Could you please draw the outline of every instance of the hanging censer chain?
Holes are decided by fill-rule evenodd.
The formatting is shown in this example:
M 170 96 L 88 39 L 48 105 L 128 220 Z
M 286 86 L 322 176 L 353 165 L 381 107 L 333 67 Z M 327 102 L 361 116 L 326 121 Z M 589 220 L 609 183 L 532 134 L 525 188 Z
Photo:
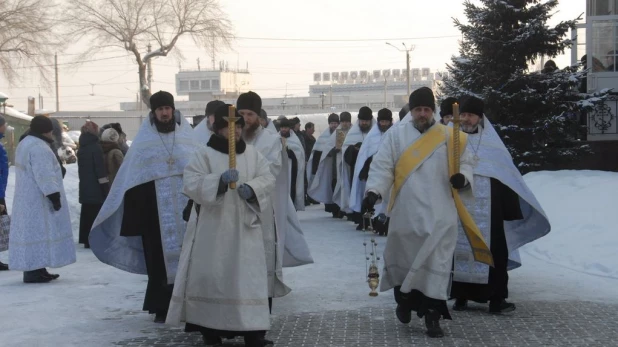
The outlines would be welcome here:
M 363 242 L 365 248 L 366 268 L 366 280 L 371 290 L 369 296 L 373 297 L 378 296 L 378 292 L 376 290 L 379 284 L 379 277 L 378 262 L 381 258 L 377 254 L 377 243 L 373 237 L 370 239 L 371 247 L 371 251 L 367 255 L 367 241 Z

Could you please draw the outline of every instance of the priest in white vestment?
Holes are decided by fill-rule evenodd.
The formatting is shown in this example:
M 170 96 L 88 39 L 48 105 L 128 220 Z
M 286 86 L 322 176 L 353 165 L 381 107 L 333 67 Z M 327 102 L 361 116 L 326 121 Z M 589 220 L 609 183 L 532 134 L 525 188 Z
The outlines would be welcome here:
M 29 133 L 18 144 L 15 155 L 15 187 L 10 228 L 9 249 L 9 258 L 10 270 L 23 271 L 23 283 L 44 283 L 59 278 L 58 274 L 50 274 L 45 267 L 59 268 L 73 263 L 77 260 L 68 205 L 64 188 L 61 167 L 51 147 L 53 140 L 52 134 L 53 126 L 51 119 L 44 116 L 36 116 L 31 120 Z
M 289 194 L 287 179 L 287 155 L 283 158 L 284 151 L 281 137 L 266 130 L 261 125 L 259 119 L 262 104 L 260 96 L 252 91 L 240 95 L 237 101 L 237 110 L 244 120 L 243 139 L 246 143 L 254 146 L 266 159 L 269 163 L 270 171 L 276 179 L 276 185 L 270 195 L 272 205 L 272 209 L 262 211 L 260 217 L 262 225 L 268 272 L 268 284 L 269 304 L 272 309 L 272 299 L 286 295 L 292 290 L 284 284 L 282 268 L 297 266 L 314 263 L 297 217 L 295 209 Z
M 305 151 L 296 133 L 291 128 L 293 124 L 287 119 L 285 119 L 280 121 L 280 135 L 284 139 L 286 153 L 288 158 L 288 188 L 290 192 L 290 196 L 297 211 L 305 211 L 304 195 Z
M 338 183 L 339 189 L 334 196 L 335 201 L 339 206 L 343 212 L 347 214 L 348 220 L 352 221 L 358 225 L 357 231 L 362 229 L 362 219 L 361 214 L 352 210 L 350 206 L 350 197 L 353 180 L 354 170 L 359 151 L 362 144 L 375 122 L 372 111 L 369 107 L 365 106 L 360 108 L 357 121 L 347 133 L 342 148 L 342 160 L 339 169 Z
M 100 261 L 124 271 L 139 274 L 148 275 L 148 280 L 143 309 L 155 315 L 155 322 L 164 324 L 171 297 L 183 239 L 187 223 L 182 218 L 182 213 L 188 199 L 182 192 L 184 169 L 197 146 L 192 137 L 192 128 L 179 111 L 175 110 L 173 96 L 166 91 L 160 91 L 152 95 L 150 101 L 152 110 L 142 124 L 115 178 L 110 191 L 93 225 L 89 238 L 91 249 Z
M 500 314 L 515 310 L 515 304 L 505 301 L 508 297 L 508 271 L 522 266 L 518 250 L 522 246 L 546 235 L 551 229 L 550 223 L 538 201 L 529 189 L 515 165 L 510 154 L 488 119 L 484 115 L 484 102 L 480 99 L 473 96 L 462 99 L 460 110 L 461 129 L 468 134 L 468 148 L 473 155 L 474 177 L 474 199 L 464 199 L 464 203 L 471 213 L 484 238 L 490 246 L 495 266 L 491 268 L 485 264 L 475 262 L 471 248 L 462 226 L 460 226 L 455 256 L 453 283 L 451 289 L 451 297 L 456 299 L 453 309 L 459 311 L 466 310 L 468 300 L 483 303 L 489 302 L 489 313 Z M 448 105 L 443 105 L 443 109 L 448 113 Z
M 265 110 L 261 109 L 259 115 L 260 119 L 260 123 L 264 129 L 274 134 L 278 133 L 278 131 L 273 121 L 272 121 L 268 118 L 267 113 Z
M 307 175 L 309 181 L 307 193 L 313 199 L 325 205 L 325 212 L 332 213 L 333 218 L 340 217 L 339 208 L 333 200 L 333 195 L 337 180 L 336 161 L 341 158 L 340 151 L 336 146 L 336 138 L 337 130 L 340 126 L 340 116 L 332 112 L 328 118 L 329 128 L 322 133 L 318 138 L 308 162 Z M 345 117 L 348 112 L 343 112 L 341 115 Z
M 393 124 L 392 110 L 385 108 L 378 111 L 377 121 L 377 125 L 372 127 L 367 136 L 363 142 L 358 155 L 354 169 L 354 173 L 350 197 L 350 208 L 357 213 L 361 213 L 361 204 L 364 197 L 365 189 L 371 164 L 373 157 L 378 151 L 387 131 L 390 129 Z M 375 217 L 373 221 L 373 225 L 375 232 L 382 236 L 387 235 L 387 218 L 385 213 L 386 207 L 386 203 L 382 203 L 375 207 Z M 364 224 L 359 224 L 358 231 L 369 225 L 369 221 L 365 219 Z M 384 200 L 389 200 L 386 196 Z
M 244 336 L 245 346 L 262 347 L 273 343 L 264 339 L 265 333 L 270 327 L 266 260 L 262 232 L 261 211 L 272 209 L 269 196 L 275 185 L 275 179 L 269 168 L 269 163 L 253 146 L 245 144 L 241 137 L 244 122 L 240 114 L 236 126 L 236 169 L 229 169 L 228 123 L 227 119 L 229 105 L 223 105 L 216 110 L 215 119 L 212 125 L 213 131 L 206 148 L 198 148 L 184 171 L 183 193 L 194 201 L 195 208 L 184 239 L 172 300 L 166 323 L 175 325 L 186 322 L 185 331 L 200 331 L 207 346 L 221 346 L 223 336 Z M 231 181 L 236 183 L 235 189 L 228 188 Z
M 207 103 L 205 110 L 205 117 L 193 130 L 193 138 L 195 142 L 203 145 L 204 147 L 207 143 L 212 133 L 212 125 L 214 121 L 214 113 L 217 108 L 226 104 L 222 101 L 218 100 L 214 100 Z
M 390 217 L 389 233 L 384 252 L 384 266 L 379 290 L 384 291 L 394 288 L 395 299 L 398 303 L 396 313 L 399 320 L 405 324 L 411 322 L 411 312 L 416 311 L 419 318 L 424 317 L 428 336 L 441 338 L 444 334 L 439 323 L 440 318 L 451 319 L 446 303 L 454 253 L 457 237 L 458 214 L 464 213 L 457 207 L 461 195 L 471 194 L 472 170 L 470 155 L 463 145 L 459 172 L 455 172 L 455 158 L 452 154 L 453 130 L 434 121 L 435 99 L 431 89 L 424 87 L 413 92 L 409 99 L 413 121 L 394 127 L 387 132 L 380 148 L 372 161 L 366 188 L 367 192 L 362 204 L 362 212 L 372 210 L 375 204 L 390 193 L 389 209 Z M 484 261 L 492 262 L 486 244 L 477 239 L 478 254 L 485 256 Z M 461 133 L 460 146 L 466 135 Z

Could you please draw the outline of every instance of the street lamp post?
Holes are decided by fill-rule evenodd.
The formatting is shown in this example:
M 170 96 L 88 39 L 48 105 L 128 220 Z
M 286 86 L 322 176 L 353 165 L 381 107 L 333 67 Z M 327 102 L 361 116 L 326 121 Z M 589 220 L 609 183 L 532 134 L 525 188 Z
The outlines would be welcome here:
M 410 51 L 414 51 L 415 47 L 414 45 L 410 45 L 409 49 L 404 42 L 402 44 L 405 50 L 402 50 L 399 48 L 388 42 L 385 43 L 390 46 L 391 46 L 401 52 L 405 51 L 406 53 L 406 71 L 407 91 L 407 95 L 410 95 L 411 91 L 410 92 L 411 87 L 410 80 Z

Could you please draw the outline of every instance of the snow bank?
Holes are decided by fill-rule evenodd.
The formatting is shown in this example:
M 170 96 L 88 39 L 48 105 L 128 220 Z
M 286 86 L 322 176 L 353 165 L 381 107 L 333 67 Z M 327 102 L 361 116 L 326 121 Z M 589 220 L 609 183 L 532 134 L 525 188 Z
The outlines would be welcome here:
M 545 261 L 577 271 L 593 275 L 618 279 L 618 234 L 615 230 L 618 226 L 618 214 L 615 209 L 618 204 L 618 173 L 597 171 L 559 171 L 555 172 L 538 172 L 527 174 L 525 180 L 543 207 L 552 224 L 552 231 L 545 237 L 525 247 L 524 252 Z

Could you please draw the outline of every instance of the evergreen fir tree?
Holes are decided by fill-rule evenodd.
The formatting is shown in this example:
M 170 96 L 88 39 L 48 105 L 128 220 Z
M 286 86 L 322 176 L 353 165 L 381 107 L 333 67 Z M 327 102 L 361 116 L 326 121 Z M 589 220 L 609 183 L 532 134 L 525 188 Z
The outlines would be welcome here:
M 455 18 L 455 25 L 462 32 L 464 39 L 460 46 L 460 56 L 452 58 L 452 64 L 447 66 L 450 76 L 442 82 L 441 95 L 459 97 L 466 95 L 474 95 L 483 99 L 486 105 L 485 112 L 512 155 L 515 163 L 523 173 L 538 169 L 547 164 L 556 164 L 575 159 L 584 153 L 589 153 L 589 147 L 579 139 L 585 138 L 585 131 L 580 123 L 580 117 L 587 108 L 592 108 L 593 104 L 584 101 L 592 96 L 579 93 L 578 88 L 584 75 L 579 66 L 545 70 L 540 72 L 530 72 L 530 66 L 544 56 L 553 57 L 563 53 L 572 45 L 572 41 L 566 38 L 569 30 L 575 28 L 578 19 L 562 22 L 551 28 L 547 23 L 558 4 L 558 0 L 480 0 L 482 5 L 478 6 L 467 0 L 464 5 L 469 24 L 464 24 Z

